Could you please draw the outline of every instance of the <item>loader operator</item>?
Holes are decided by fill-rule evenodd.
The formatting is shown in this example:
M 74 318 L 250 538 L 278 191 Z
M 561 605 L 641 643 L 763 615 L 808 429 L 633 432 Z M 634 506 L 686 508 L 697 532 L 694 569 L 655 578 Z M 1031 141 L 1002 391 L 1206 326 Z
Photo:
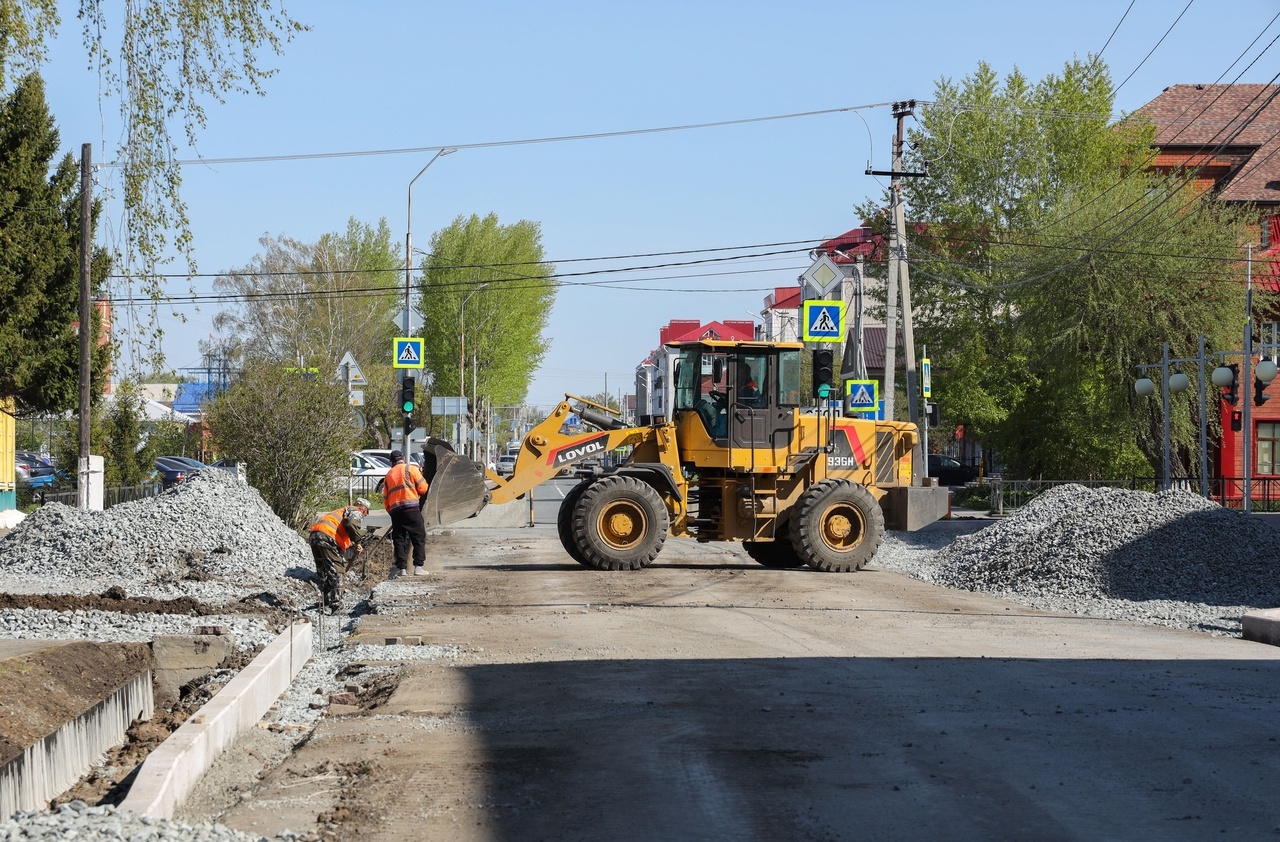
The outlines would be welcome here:
M 384 478 L 384 506 L 391 518 L 391 533 L 394 550 L 394 562 L 389 578 L 394 579 L 406 574 L 411 545 L 415 575 L 426 575 L 425 562 L 425 528 L 420 508 L 428 490 L 428 484 L 418 466 L 412 462 L 406 462 L 401 451 L 394 450 L 390 453 L 392 466 Z
M 369 512 L 370 502 L 363 498 L 357 498 L 354 505 L 334 510 L 321 516 L 310 530 L 309 541 L 319 578 L 323 608 L 333 615 L 341 608 L 341 578 L 347 568 L 347 564 L 364 550 L 356 538 L 364 518 Z

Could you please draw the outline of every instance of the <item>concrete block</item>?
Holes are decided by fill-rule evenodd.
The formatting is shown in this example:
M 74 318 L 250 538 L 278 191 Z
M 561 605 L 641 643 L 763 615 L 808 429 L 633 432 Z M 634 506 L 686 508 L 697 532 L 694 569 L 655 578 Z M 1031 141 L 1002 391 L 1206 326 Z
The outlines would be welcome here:
M 1246 613 L 1242 618 L 1242 635 L 1244 639 L 1280 647 L 1280 608 L 1262 610 Z
M 328 707 L 327 715 L 334 716 L 358 715 L 364 712 L 361 707 L 355 705 L 333 704 Z
M 167 707 L 178 699 L 181 687 L 210 673 L 235 651 L 235 637 L 230 635 L 172 635 L 157 637 L 152 643 L 156 705 Z
M 386 637 L 384 643 L 389 646 L 394 645 L 400 645 L 402 642 L 402 638 L 398 637 Z
M 256 725 L 266 711 L 288 687 L 312 654 L 313 638 L 312 627 L 307 623 L 295 623 L 267 646 L 248 667 L 242 670 L 212 699 L 149 755 L 137 772 L 135 780 L 119 808 L 154 817 L 170 818 L 220 753 L 233 742 L 241 732 Z M 308 726 L 281 726 L 280 730 L 302 730 Z
M 157 669 L 214 669 L 235 651 L 235 640 L 232 636 L 198 635 L 170 635 L 155 638 L 152 643 L 153 658 Z
M 418 635 L 412 635 L 408 636 L 404 636 L 402 639 L 403 645 L 418 646 L 422 645 L 422 637 Z

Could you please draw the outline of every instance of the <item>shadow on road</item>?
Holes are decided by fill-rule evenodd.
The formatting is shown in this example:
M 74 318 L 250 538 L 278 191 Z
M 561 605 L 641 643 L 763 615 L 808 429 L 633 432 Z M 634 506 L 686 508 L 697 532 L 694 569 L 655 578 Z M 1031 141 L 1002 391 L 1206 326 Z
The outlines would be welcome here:
M 491 802 L 508 807 L 490 812 L 492 839 L 992 839 L 1202 839 L 1224 833 L 1249 839 L 1274 834 L 1277 813 L 1269 781 L 1279 772 L 1280 702 L 1270 690 L 1275 661 L 1142 661 L 849 658 L 593 661 L 464 667 L 469 714 L 483 741 L 483 769 Z

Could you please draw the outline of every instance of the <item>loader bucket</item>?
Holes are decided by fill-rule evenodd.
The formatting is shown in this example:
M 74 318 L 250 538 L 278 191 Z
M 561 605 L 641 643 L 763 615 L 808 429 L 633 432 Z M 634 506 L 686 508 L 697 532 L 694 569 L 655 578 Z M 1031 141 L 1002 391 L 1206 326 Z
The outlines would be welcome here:
M 435 471 L 429 482 L 429 487 L 422 513 L 425 526 L 429 528 L 455 522 L 473 516 L 488 502 L 488 493 L 485 481 L 483 466 L 440 445 L 432 445 L 427 448 L 435 460 Z

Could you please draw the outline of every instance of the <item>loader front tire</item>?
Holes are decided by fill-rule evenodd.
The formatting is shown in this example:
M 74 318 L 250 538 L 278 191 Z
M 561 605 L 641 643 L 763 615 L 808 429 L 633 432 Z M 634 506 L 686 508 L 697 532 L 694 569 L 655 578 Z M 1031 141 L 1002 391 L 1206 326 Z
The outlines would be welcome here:
M 573 515 L 585 490 L 592 484 L 593 480 L 587 479 L 577 484 L 567 493 L 562 501 L 557 517 L 557 532 L 563 547 L 566 551 L 576 562 L 585 566 L 591 566 L 586 560 L 578 546 L 573 531 Z
M 669 525 L 668 512 L 660 496 L 654 488 L 632 476 L 616 475 L 597 480 L 584 490 L 572 514 L 573 538 L 587 565 L 600 570 L 633 570 L 647 567 L 657 555 L 665 541 Z
M 852 572 L 860 569 L 872 558 L 882 542 L 884 531 L 884 518 L 879 504 L 867 489 L 850 481 L 829 479 L 818 483 L 806 490 L 797 501 L 791 524 L 792 544 L 798 556 L 812 569 L 824 572 Z

